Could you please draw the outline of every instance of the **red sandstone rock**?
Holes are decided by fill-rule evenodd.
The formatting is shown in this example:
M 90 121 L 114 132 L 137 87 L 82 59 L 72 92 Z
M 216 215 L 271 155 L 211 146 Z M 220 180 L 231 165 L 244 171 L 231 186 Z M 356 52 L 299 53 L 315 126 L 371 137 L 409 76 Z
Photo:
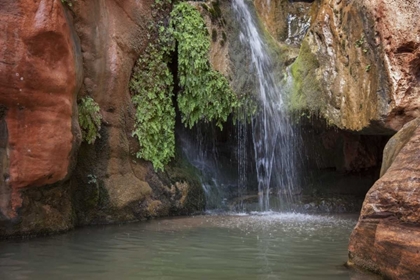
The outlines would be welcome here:
M 64 179 L 69 173 L 70 159 L 72 155 L 72 150 L 77 140 L 73 133 L 72 119 L 75 115 L 75 96 L 77 88 L 76 65 L 76 58 L 71 33 L 62 4 L 57 0 L 36 0 L 32 1 L 14 0 L 0 0 L 0 104 L 4 106 L 7 111 L 5 118 L 7 138 L 7 157 L 10 162 L 8 170 L 2 170 L 5 175 L 4 190 L 0 195 L 12 195 L 11 203 L 3 203 L 0 207 L 0 211 L 5 215 L 11 217 L 15 216 L 17 208 L 21 207 L 20 189 L 51 184 Z M 2 201 L 9 200 L 3 197 Z
M 384 160 L 384 165 L 382 169 L 386 172 L 367 193 L 362 209 L 359 221 L 350 238 L 349 251 L 349 262 L 384 275 L 392 279 L 419 279 L 420 273 L 420 169 L 419 165 L 420 151 L 420 121 L 416 119 L 409 123 L 389 141 L 385 150 L 384 159 L 390 158 L 392 160 Z M 392 163 L 388 168 L 389 162 L 394 159 Z M 396 140 L 402 144 L 395 143 Z
M 374 25 L 377 44 L 380 44 L 384 51 L 384 59 L 386 68 L 391 86 L 391 110 L 388 114 L 386 121 L 387 125 L 394 129 L 400 129 L 407 121 L 420 116 L 420 36 L 420 0 L 406 1 L 380 0 L 374 1 L 365 1 L 364 5 L 373 15 L 375 19 Z
M 168 166 L 167 172 L 157 175 L 149 163 L 137 159 L 133 156 L 139 147 L 137 141 L 132 137 L 134 109 L 128 87 L 133 65 L 148 43 L 148 24 L 155 19 L 157 14 L 170 12 L 152 10 L 153 0 L 109 0 L 71 1 L 72 6 L 64 5 L 59 0 L 14 1 L 10 0 L 0 0 L 0 172 L 0 209 L 0 237 L 62 231 L 84 224 L 140 220 L 148 217 L 175 214 L 184 214 L 203 208 L 202 190 L 197 180 L 179 168 L 179 164 Z M 83 144 L 79 150 L 80 132 L 77 122 L 76 105 L 76 93 L 80 96 L 89 95 L 99 104 L 103 118 L 101 137 L 93 145 Z M 77 150 L 78 157 L 77 166 L 72 174 L 73 160 Z
M 89 94 L 100 106 L 104 124 L 101 132 L 107 136 L 97 143 L 104 142 L 105 151 L 97 154 L 84 155 L 76 171 L 86 174 L 92 174 L 102 179 L 108 194 L 110 205 L 116 209 L 120 209 L 135 201 L 143 201 L 146 195 L 150 195 L 151 190 L 144 176 L 136 176 L 131 165 L 133 164 L 130 152 L 129 142 L 134 125 L 133 118 L 134 109 L 128 87 L 134 63 L 142 51 L 146 48 L 148 41 L 147 35 L 148 31 L 147 24 L 153 20 L 151 6 L 154 2 L 150 0 L 139 1 L 131 0 L 122 1 L 118 0 L 110 0 L 102 1 L 95 0 L 91 1 L 75 1 L 72 6 L 74 17 L 74 25 L 77 33 L 80 38 L 84 65 L 84 81 L 80 92 L 81 96 Z M 90 150 L 94 147 L 82 147 Z M 117 210 L 113 211 L 117 216 Z M 90 164 L 84 165 L 91 160 Z
M 99 104 L 103 117 L 103 124 L 101 130 L 101 138 L 96 141 L 94 146 L 82 144 L 79 153 L 79 158 L 74 177 L 74 185 L 77 185 L 75 206 L 80 224 L 101 223 L 109 223 L 115 221 L 131 221 L 153 216 L 160 216 L 191 211 L 186 205 L 189 199 L 200 199 L 201 186 L 192 186 L 191 179 L 184 175 L 179 175 L 176 180 L 189 183 L 181 185 L 176 182 L 155 173 L 150 163 L 138 159 L 134 156 L 139 148 L 138 141 L 131 136 L 134 126 L 134 109 L 128 87 L 134 64 L 149 43 L 148 32 L 148 25 L 161 16 L 167 21 L 169 10 L 153 9 L 154 0 L 93 0 L 89 1 L 74 1 L 71 8 L 74 16 L 74 25 L 81 42 L 84 70 L 84 82 L 80 91 L 81 96 L 88 94 Z M 89 182 L 88 175 L 95 176 L 98 187 Z M 167 168 L 165 173 L 170 174 L 171 168 Z M 198 189 L 199 194 L 190 195 Z M 191 186 L 188 191 L 184 185 Z M 176 193 L 184 193 L 181 197 Z M 99 186 L 102 192 L 98 192 Z

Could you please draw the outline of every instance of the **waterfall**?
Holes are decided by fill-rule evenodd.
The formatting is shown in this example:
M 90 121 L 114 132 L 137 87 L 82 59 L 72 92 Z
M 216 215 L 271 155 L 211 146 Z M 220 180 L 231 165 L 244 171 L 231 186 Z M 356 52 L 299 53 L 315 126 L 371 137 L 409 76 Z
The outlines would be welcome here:
M 178 128 L 177 136 L 184 156 L 197 170 L 206 198 L 206 210 L 211 211 L 225 211 L 230 209 L 226 203 L 228 199 L 232 197 L 236 184 L 235 182 L 236 176 L 235 170 L 231 170 L 226 161 L 226 157 L 216 143 L 216 137 L 217 128 L 209 124 L 199 123 L 191 130 L 184 127 Z
M 247 170 L 247 162 L 248 158 L 247 153 L 247 145 L 248 147 L 247 138 L 247 126 L 238 121 L 237 124 L 237 157 L 238 165 L 237 163 L 238 169 L 238 179 L 237 181 L 238 185 L 237 189 L 238 189 L 237 197 L 240 199 L 237 206 L 237 210 L 241 211 L 245 210 L 243 198 L 246 193 L 247 179 L 248 181 Z
M 256 87 L 255 91 L 259 102 L 259 111 L 252 121 L 252 134 L 255 156 L 258 187 L 259 204 L 262 211 L 267 211 L 271 209 L 270 202 L 270 197 L 276 197 L 283 202 L 291 202 L 293 198 L 293 189 L 299 185 L 296 164 L 297 152 L 296 148 L 299 138 L 296 131 L 293 127 L 290 118 L 287 114 L 285 93 L 279 85 L 279 78 L 274 74 L 275 66 L 270 56 L 268 48 L 261 35 L 256 20 L 252 15 L 247 3 L 242 0 L 233 0 L 233 9 L 240 28 L 239 38 L 244 48 L 249 49 L 251 63 L 250 67 L 256 78 Z

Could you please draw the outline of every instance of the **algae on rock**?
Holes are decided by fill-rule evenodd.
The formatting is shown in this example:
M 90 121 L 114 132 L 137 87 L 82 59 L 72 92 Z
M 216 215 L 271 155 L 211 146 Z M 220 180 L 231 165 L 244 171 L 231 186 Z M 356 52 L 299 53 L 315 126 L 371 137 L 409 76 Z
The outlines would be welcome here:
M 294 80 L 291 88 L 290 105 L 291 110 L 303 111 L 308 109 L 312 112 L 319 112 L 325 103 L 322 97 L 321 85 L 317 74 L 317 70 L 319 66 L 319 62 L 316 56 L 313 54 L 307 41 L 303 41 L 299 55 L 295 61 L 291 66 L 291 74 Z

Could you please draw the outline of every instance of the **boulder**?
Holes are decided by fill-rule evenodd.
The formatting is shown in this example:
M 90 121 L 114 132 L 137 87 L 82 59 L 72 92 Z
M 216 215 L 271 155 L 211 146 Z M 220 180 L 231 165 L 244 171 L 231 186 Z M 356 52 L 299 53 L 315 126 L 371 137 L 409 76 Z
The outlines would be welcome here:
M 404 126 L 396 135 L 391 138 L 384 151 L 383 175 L 368 192 L 364 201 L 359 220 L 350 238 L 349 251 L 349 263 L 381 274 L 392 279 L 417 279 L 420 273 L 420 169 L 418 164 L 420 140 L 420 119 L 415 119 Z

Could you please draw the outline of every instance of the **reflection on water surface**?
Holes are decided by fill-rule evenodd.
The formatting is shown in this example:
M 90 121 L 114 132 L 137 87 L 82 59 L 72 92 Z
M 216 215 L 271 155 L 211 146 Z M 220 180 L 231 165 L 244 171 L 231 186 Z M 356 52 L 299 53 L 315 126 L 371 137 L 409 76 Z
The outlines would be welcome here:
M 322 216 L 299 214 L 275 213 L 220 215 L 210 215 L 160 220 L 126 225 L 83 228 L 66 234 L 23 241 L 5 241 L 0 243 L 0 279 L 174 279 L 287 279 L 333 279 L 377 279 L 372 276 L 359 274 L 344 268 L 342 264 L 346 261 L 348 237 L 356 222 L 356 216 Z

